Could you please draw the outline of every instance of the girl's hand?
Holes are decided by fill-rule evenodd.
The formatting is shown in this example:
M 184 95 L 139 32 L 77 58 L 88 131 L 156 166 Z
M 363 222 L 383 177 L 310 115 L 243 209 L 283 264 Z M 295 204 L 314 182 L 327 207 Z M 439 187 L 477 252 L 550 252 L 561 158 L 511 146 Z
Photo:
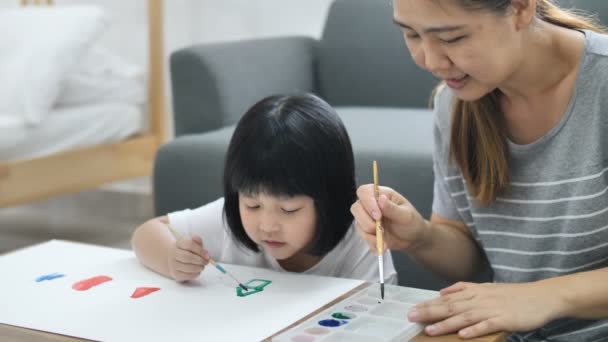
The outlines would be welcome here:
M 356 227 L 361 236 L 369 245 L 371 250 L 376 251 L 375 219 L 382 219 L 382 225 L 384 229 L 384 241 L 387 248 L 393 250 L 404 250 L 422 241 L 427 229 L 427 223 L 413 206 L 401 195 L 392 189 L 387 187 L 379 187 L 380 196 L 377 202 L 374 196 L 373 184 L 368 184 L 359 187 L 357 191 L 358 200 L 351 207 L 351 211 L 356 221 Z
M 536 329 L 557 318 L 556 314 L 560 305 L 552 294 L 542 290 L 536 283 L 514 284 L 478 284 L 461 282 L 441 290 L 439 298 L 420 303 L 413 307 L 408 315 L 408 319 L 413 322 L 428 323 L 435 323 L 424 328 L 427 334 L 433 336 L 457 332 L 461 338 L 472 338 L 502 331 L 506 332 L 525 331 Z
M 201 237 L 197 236 L 193 236 L 192 239 L 185 239 L 177 240 L 170 250 L 168 260 L 170 276 L 178 282 L 183 282 L 192 280 L 198 277 L 208 263 L 209 258 L 208 253 L 203 247 L 203 243 Z

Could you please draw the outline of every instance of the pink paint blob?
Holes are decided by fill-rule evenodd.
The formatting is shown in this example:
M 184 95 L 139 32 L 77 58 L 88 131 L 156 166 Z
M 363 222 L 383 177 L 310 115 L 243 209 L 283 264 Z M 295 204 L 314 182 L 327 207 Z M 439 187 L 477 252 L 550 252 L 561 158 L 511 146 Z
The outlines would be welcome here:
M 291 340 L 293 342 L 313 342 L 315 341 L 315 337 L 311 336 L 303 335 L 298 335 L 291 338 Z
M 72 288 L 77 291 L 84 291 L 88 290 L 93 287 L 112 280 L 112 278 L 107 276 L 97 276 L 90 278 L 77 282 L 72 285 Z
M 133 293 L 131 296 L 131 298 L 140 298 L 148 295 L 149 294 L 157 291 L 161 289 L 160 288 L 152 287 L 138 287 Z

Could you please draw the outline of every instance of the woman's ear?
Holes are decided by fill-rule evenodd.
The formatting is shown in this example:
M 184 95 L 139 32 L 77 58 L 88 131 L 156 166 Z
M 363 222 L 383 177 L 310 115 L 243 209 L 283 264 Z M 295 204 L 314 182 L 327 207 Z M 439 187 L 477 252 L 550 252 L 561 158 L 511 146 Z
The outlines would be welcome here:
M 511 6 L 512 8 L 512 13 L 514 21 L 515 27 L 518 30 L 525 29 L 531 24 L 533 20 L 536 16 L 537 0 L 512 0 Z M 541 1 L 546 1 L 544 0 L 538 0 Z

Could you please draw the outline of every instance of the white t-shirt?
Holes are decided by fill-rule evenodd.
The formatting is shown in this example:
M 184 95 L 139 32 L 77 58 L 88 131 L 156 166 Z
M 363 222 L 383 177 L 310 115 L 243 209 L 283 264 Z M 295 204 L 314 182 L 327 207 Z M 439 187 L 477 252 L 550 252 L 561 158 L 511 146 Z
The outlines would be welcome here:
M 273 257 L 261 247 L 258 253 L 238 244 L 232 237 L 223 217 L 223 210 L 224 200 L 222 198 L 193 210 L 188 209 L 168 214 L 171 225 L 180 233 L 188 236 L 197 235 L 202 238 L 204 247 L 212 258 L 224 263 L 264 268 L 273 270 L 286 272 Z M 351 226 L 346 235 L 337 246 L 322 258 L 316 265 L 300 273 L 345 278 L 358 279 L 375 283 L 379 279 L 377 257 L 371 253 L 366 243 L 356 235 L 354 226 Z M 397 277 L 390 252 L 387 251 L 384 256 L 384 268 L 385 284 L 397 284 Z

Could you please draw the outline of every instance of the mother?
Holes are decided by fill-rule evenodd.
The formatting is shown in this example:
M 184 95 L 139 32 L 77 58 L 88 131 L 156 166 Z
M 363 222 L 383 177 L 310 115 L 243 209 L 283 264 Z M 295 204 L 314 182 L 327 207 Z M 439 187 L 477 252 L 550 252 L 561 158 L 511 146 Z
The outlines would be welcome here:
M 561 9 L 548 0 L 394 0 L 394 21 L 402 29 L 409 51 L 418 65 L 443 80 L 434 99 L 435 119 L 434 188 L 433 215 L 428 221 L 404 197 L 390 188 L 382 188 L 379 200 L 375 201 L 371 184 L 358 188 L 358 200 L 351 209 L 357 221 L 360 234 L 375 250 L 374 219 L 383 218 L 387 248 L 401 250 L 445 278 L 467 279 L 489 264 L 496 276 L 492 284 L 457 283 L 441 291 L 440 298 L 417 305 L 408 315 L 409 320 L 433 324 L 426 327 L 427 334 L 440 335 L 457 331 L 464 339 L 499 331 L 511 331 L 510 340 L 541 341 L 589 341 L 608 336 L 608 228 L 608 128 L 608 36 L 590 19 Z

